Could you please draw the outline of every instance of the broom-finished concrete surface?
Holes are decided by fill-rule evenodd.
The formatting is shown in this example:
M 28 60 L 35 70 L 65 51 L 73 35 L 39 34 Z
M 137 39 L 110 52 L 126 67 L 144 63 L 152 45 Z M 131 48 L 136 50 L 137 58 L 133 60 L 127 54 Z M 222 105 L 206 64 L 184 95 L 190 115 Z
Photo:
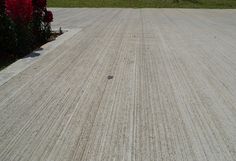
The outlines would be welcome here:
M 53 9 L 55 16 L 53 27 L 71 29 L 81 28 L 82 30 L 60 45 L 0 86 L 0 161 L 7 161 L 115 161 L 236 161 L 236 10 L 201 10 L 179 9 L 85 9 Z

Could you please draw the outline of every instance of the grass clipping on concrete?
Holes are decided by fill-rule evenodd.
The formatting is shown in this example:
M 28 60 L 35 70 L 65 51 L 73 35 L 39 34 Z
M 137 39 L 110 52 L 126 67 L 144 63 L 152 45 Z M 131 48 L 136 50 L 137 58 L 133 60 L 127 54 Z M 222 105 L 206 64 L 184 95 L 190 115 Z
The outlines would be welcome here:
M 48 0 L 48 6 L 51 7 L 103 7 L 110 7 L 119 8 L 117 7 L 124 8 L 236 8 L 236 0 Z

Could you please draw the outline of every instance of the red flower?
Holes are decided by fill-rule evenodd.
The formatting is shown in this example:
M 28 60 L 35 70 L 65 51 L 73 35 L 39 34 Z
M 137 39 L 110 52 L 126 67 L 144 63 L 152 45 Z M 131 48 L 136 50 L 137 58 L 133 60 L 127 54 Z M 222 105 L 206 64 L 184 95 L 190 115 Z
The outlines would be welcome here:
M 45 9 L 46 8 L 46 4 L 47 4 L 46 0 L 34 0 L 34 7 L 36 8 Z
M 9 17 L 15 22 L 20 24 L 23 23 L 29 23 L 32 19 L 33 9 L 32 4 L 32 0 L 6 0 L 6 12 Z
M 53 15 L 51 11 L 46 11 L 45 14 L 44 18 L 44 22 L 49 23 L 53 21 Z

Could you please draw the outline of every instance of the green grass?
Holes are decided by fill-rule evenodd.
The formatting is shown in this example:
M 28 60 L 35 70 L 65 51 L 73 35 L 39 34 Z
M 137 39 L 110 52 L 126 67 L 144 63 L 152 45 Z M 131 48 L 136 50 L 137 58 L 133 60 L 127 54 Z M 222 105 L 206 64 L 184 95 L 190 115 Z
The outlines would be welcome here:
M 236 0 L 48 0 L 48 6 L 51 7 L 111 7 L 130 8 L 236 8 Z

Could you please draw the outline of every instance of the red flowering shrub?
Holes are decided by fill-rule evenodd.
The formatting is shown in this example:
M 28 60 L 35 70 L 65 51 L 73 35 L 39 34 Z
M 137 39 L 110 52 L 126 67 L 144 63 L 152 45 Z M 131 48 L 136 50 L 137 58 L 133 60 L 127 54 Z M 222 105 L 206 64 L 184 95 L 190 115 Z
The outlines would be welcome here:
M 51 11 L 46 11 L 45 14 L 44 18 L 44 22 L 49 23 L 53 21 L 53 15 Z
M 43 10 L 46 9 L 46 3 L 47 5 L 46 0 L 34 0 L 34 5 L 35 9 L 38 9 L 39 8 Z
M 46 4 L 47 6 L 47 0 L 0 0 L 0 33 L 1 31 L 0 38 L 0 65 L 2 61 L 7 61 L 6 58 L 10 55 L 10 57 L 19 58 L 23 57 L 26 54 L 32 51 L 34 47 L 40 44 L 47 42 L 51 36 L 51 24 L 50 24 L 53 20 L 53 15 L 51 11 L 47 11 Z
M 5 0 L 0 0 L 0 16 L 4 14 L 5 10 Z
M 6 0 L 6 13 L 15 23 L 20 24 L 26 24 L 32 21 L 33 10 L 32 1 L 33 0 Z
M 46 0 L 33 0 L 34 15 L 33 25 L 33 31 L 36 36 L 38 41 L 46 41 L 51 35 L 51 30 L 50 21 L 51 23 L 53 19 L 53 15 L 51 11 L 47 11 L 47 10 L 46 6 L 47 2 Z

